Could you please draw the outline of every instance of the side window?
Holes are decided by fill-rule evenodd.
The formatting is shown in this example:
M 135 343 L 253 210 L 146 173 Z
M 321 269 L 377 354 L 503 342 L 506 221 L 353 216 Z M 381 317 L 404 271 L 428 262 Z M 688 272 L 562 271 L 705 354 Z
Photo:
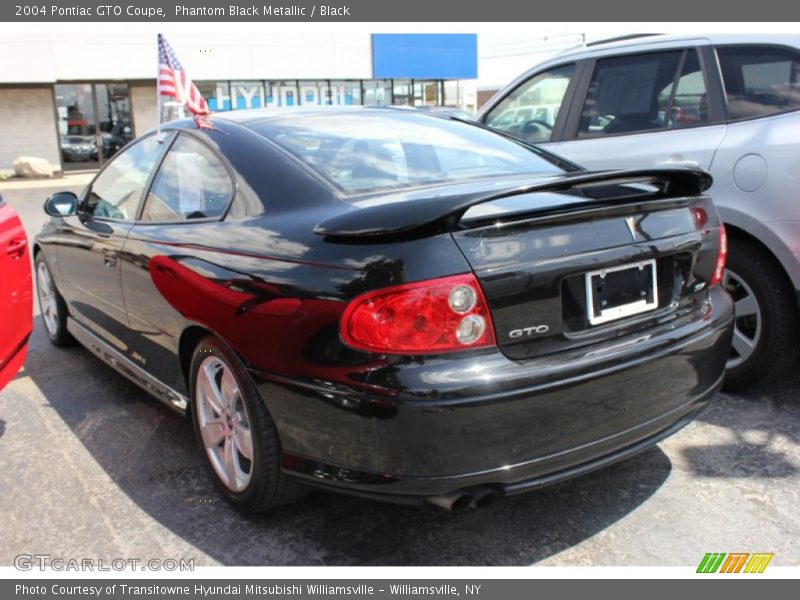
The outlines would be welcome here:
M 728 113 L 731 120 L 744 119 L 800 109 L 800 53 L 789 49 L 760 46 L 730 46 L 717 48 L 727 100 Z
M 672 88 L 683 51 L 682 50 L 600 59 L 596 63 L 582 112 L 578 135 L 582 137 L 639 132 L 660 129 L 675 119 L 667 119 L 672 95 Z
M 537 75 L 515 89 L 488 113 L 485 123 L 488 127 L 511 135 L 529 143 L 542 143 L 550 140 L 557 116 L 561 108 L 570 81 L 574 71 L 574 65 L 570 64 Z
M 709 122 L 709 105 L 703 72 L 696 51 L 690 49 L 685 56 L 678 81 L 673 95 L 673 82 L 660 91 L 658 98 L 659 110 L 669 115 L 666 125 L 669 128 L 681 128 Z
M 172 221 L 219 217 L 223 215 L 233 193 L 233 184 L 226 168 L 213 152 L 202 143 L 187 136 L 180 136 L 170 149 L 161 166 L 148 195 L 142 216 L 142 221 Z
M 108 218 L 120 220 L 134 220 L 137 210 L 151 172 L 161 155 L 166 144 L 156 142 L 156 136 L 152 135 L 137 142 L 124 151 L 116 155 L 92 183 L 83 201 L 82 212 L 87 213 L 99 218 Z

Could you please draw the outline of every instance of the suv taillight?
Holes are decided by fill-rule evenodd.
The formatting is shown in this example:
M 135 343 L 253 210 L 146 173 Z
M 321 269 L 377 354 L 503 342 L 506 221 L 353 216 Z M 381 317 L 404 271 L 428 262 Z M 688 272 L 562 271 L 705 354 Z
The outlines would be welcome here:
M 440 353 L 493 346 L 495 339 L 489 310 L 480 286 L 473 274 L 464 274 L 390 287 L 364 294 L 352 300 L 345 310 L 341 320 L 340 331 L 343 342 L 352 348 L 372 352 L 391 354 L 421 354 Z
M 718 228 L 719 230 L 719 244 L 718 253 L 714 270 L 710 284 L 712 286 L 719 284 L 723 278 L 727 260 L 728 250 L 728 243 L 726 230 L 723 224 L 720 223 Z

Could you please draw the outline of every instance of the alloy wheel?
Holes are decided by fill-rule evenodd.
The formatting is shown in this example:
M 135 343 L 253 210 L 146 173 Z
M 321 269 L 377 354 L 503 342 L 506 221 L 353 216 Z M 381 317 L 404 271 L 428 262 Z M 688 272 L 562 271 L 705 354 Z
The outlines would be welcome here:
M 46 263 L 40 262 L 37 271 L 37 289 L 40 307 L 40 311 L 47 331 L 51 336 L 56 336 L 58 328 L 58 308 L 55 287 L 53 281 Z
M 204 446 L 212 467 L 219 478 L 232 492 L 240 492 L 246 489 L 251 479 L 253 470 L 253 437 L 247 412 L 241 390 L 230 367 L 216 356 L 209 356 L 203 360 L 197 372 L 195 395 L 197 406 L 197 418 Z
M 731 352 L 726 363 L 726 369 L 737 367 L 749 359 L 753 354 L 761 337 L 762 327 L 762 310 L 752 289 L 740 276 L 728 269 L 725 273 L 723 285 L 733 298 L 735 313 L 734 331 Z

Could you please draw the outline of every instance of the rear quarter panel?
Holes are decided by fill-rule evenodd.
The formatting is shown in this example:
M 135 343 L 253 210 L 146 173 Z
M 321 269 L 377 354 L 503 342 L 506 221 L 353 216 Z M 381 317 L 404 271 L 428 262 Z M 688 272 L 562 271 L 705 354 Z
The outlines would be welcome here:
M 295 213 L 197 225 L 169 225 L 134 227 L 126 242 L 122 268 L 123 292 L 131 323 L 130 357 L 144 366 L 150 373 L 180 392 L 186 388 L 177 358 L 181 335 L 194 324 L 210 330 L 232 347 L 254 371 L 296 378 L 324 380 L 359 386 L 365 379 L 371 363 L 368 355 L 351 351 L 340 342 L 338 331 L 339 319 L 348 301 L 357 295 L 380 287 L 470 271 L 468 265 L 448 234 L 410 241 L 379 244 L 336 244 L 312 233 L 316 220 L 313 210 Z
M 732 123 L 727 126 L 726 135 L 716 155 L 710 171 L 715 183 L 709 191 L 723 221 L 744 230 L 765 244 L 778 259 L 791 279 L 796 289 L 800 289 L 800 169 L 800 112 L 796 112 Z

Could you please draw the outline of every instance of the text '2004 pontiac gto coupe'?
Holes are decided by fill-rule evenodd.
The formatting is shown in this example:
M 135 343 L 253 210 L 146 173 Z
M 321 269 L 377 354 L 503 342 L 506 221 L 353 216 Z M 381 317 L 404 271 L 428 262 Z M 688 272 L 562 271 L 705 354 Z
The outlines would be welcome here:
M 189 413 L 213 477 L 224 497 L 242 511 L 262 511 L 286 501 L 307 483 L 378 499 L 461 508 L 534 488 L 597 468 L 649 446 L 687 423 L 719 387 L 731 337 L 732 303 L 720 285 L 725 259 L 725 234 L 705 190 L 711 181 L 704 172 L 686 170 L 588 172 L 543 151 L 458 119 L 384 108 L 247 111 L 212 117 L 200 128 L 191 120 L 174 122 L 131 143 L 110 161 L 81 195 L 54 194 L 44 206 L 52 218 L 35 242 L 39 296 L 49 303 L 44 322 L 50 340 L 60 346 L 75 339 L 164 402 Z

